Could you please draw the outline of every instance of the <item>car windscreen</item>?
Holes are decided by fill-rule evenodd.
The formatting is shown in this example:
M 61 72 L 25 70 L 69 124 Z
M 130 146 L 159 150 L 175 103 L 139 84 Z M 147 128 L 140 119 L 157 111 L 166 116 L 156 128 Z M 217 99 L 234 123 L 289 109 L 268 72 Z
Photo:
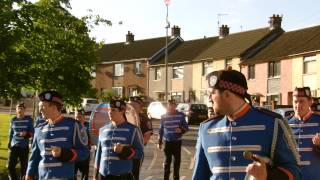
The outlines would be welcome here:
M 202 104 L 192 104 L 191 106 L 191 110 L 194 111 L 199 111 L 197 112 L 202 111 L 206 111 L 207 109 L 206 105 Z

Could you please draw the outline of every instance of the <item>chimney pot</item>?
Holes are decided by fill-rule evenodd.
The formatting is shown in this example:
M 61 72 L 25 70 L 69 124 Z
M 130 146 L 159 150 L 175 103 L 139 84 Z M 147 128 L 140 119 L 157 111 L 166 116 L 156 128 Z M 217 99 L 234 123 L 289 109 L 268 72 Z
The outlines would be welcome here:
M 275 15 L 277 14 L 273 14 L 271 18 L 270 16 L 269 22 L 270 28 L 271 30 L 281 28 L 282 16 L 278 15 L 280 14 Z
M 229 30 L 230 28 L 226 25 L 222 25 L 219 29 L 219 38 L 223 38 L 227 36 L 228 34 L 229 36 Z
M 180 30 L 179 26 L 174 25 L 171 29 L 171 37 L 174 38 L 180 36 Z
M 128 33 L 126 36 L 126 43 L 124 44 L 129 44 L 134 42 L 134 36 L 129 30 Z

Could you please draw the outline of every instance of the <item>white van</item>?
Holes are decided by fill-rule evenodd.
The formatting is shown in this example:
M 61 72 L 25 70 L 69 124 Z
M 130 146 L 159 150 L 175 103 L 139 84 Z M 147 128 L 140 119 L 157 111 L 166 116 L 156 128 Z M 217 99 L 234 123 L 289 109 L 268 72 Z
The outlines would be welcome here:
M 92 112 L 99 104 L 99 103 L 98 99 L 88 98 L 82 98 L 82 102 L 81 105 L 85 112 Z

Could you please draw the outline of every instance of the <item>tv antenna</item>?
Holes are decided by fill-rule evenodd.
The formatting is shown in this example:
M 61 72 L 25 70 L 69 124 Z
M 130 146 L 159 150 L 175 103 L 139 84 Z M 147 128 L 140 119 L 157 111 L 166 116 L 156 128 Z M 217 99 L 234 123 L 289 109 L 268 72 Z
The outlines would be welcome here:
M 223 16 L 229 15 L 230 14 L 222 13 L 218 13 L 217 16 L 217 25 L 219 29 L 220 25 L 220 17 Z

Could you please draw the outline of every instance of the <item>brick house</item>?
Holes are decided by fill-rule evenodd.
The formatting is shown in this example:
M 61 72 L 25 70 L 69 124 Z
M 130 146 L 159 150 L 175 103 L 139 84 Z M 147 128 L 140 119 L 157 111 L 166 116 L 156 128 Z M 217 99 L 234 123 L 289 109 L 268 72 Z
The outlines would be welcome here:
M 113 92 L 113 95 L 121 97 L 127 97 L 137 95 L 148 95 L 148 71 L 147 64 L 149 59 L 159 57 L 161 53 L 163 53 L 166 40 L 166 37 L 162 37 L 140 40 L 134 40 L 134 35 L 129 31 L 126 37 L 126 41 L 124 42 L 109 44 L 104 45 L 100 52 L 100 61 L 96 65 L 96 73 L 95 86 L 101 96 L 102 94 L 109 92 Z M 180 29 L 176 25 L 172 30 L 172 35 L 169 40 L 169 47 L 174 46 L 182 41 L 180 34 Z
M 168 75 L 167 79 L 168 83 L 168 91 L 169 99 L 175 99 L 177 102 L 194 101 L 195 98 L 193 92 L 193 69 L 192 60 L 200 53 L 211 45 L 217 41 L 218 37 L 210 37 L 212 38 L 207 38 L 185 41 L 180 44 L 173 50 L 168 53 Z M 151 99 L 156 100 L 165 100 L 165 56 L 155 61 L 149 63 L 149 69 L 150 67 L 149 74 L 149 95 Z
M 257 29 L 241 32 L 229 34 L 229 27 L 225 25 L 222 25 L 219 30 L 219 40 L 211 46 L 198 55 L 193 61 L 193 85 L 194 93 L 196 97 L 196 101 L 202 103 L 206 103 L 208 98 L 207 90 L 207 83 L 205 78 L 207 74 L 212 71 L 221 70 L 226 68 L 231 67 L 236 70 L 241 70 L 239 65 L 242 60 L 252 56 L 258 52 L 279 36 L 284 32 L 281 27 L 281 17 L 277 15 L 273 15 L 269 21 L 269 27 Z
M 261 104 L 270 105 L 273 100 L 276 104 L 287 105 L 292 105 L 292 92 L 295 87 L 309 86 L 312 90 L 312 94 L 315 98 L 320 95 L 320 72 L 318 71 L 320 68 L 320 26 L 316 26 L 314 27 L 306 28 L 293 31 L 285 32 L 278 38 L 272 42 L 266 47 L 254 56 L 245 60 L 241 64 L 241 70 L 248 79 L 249 93 L 263 95 L 260 100 Z

